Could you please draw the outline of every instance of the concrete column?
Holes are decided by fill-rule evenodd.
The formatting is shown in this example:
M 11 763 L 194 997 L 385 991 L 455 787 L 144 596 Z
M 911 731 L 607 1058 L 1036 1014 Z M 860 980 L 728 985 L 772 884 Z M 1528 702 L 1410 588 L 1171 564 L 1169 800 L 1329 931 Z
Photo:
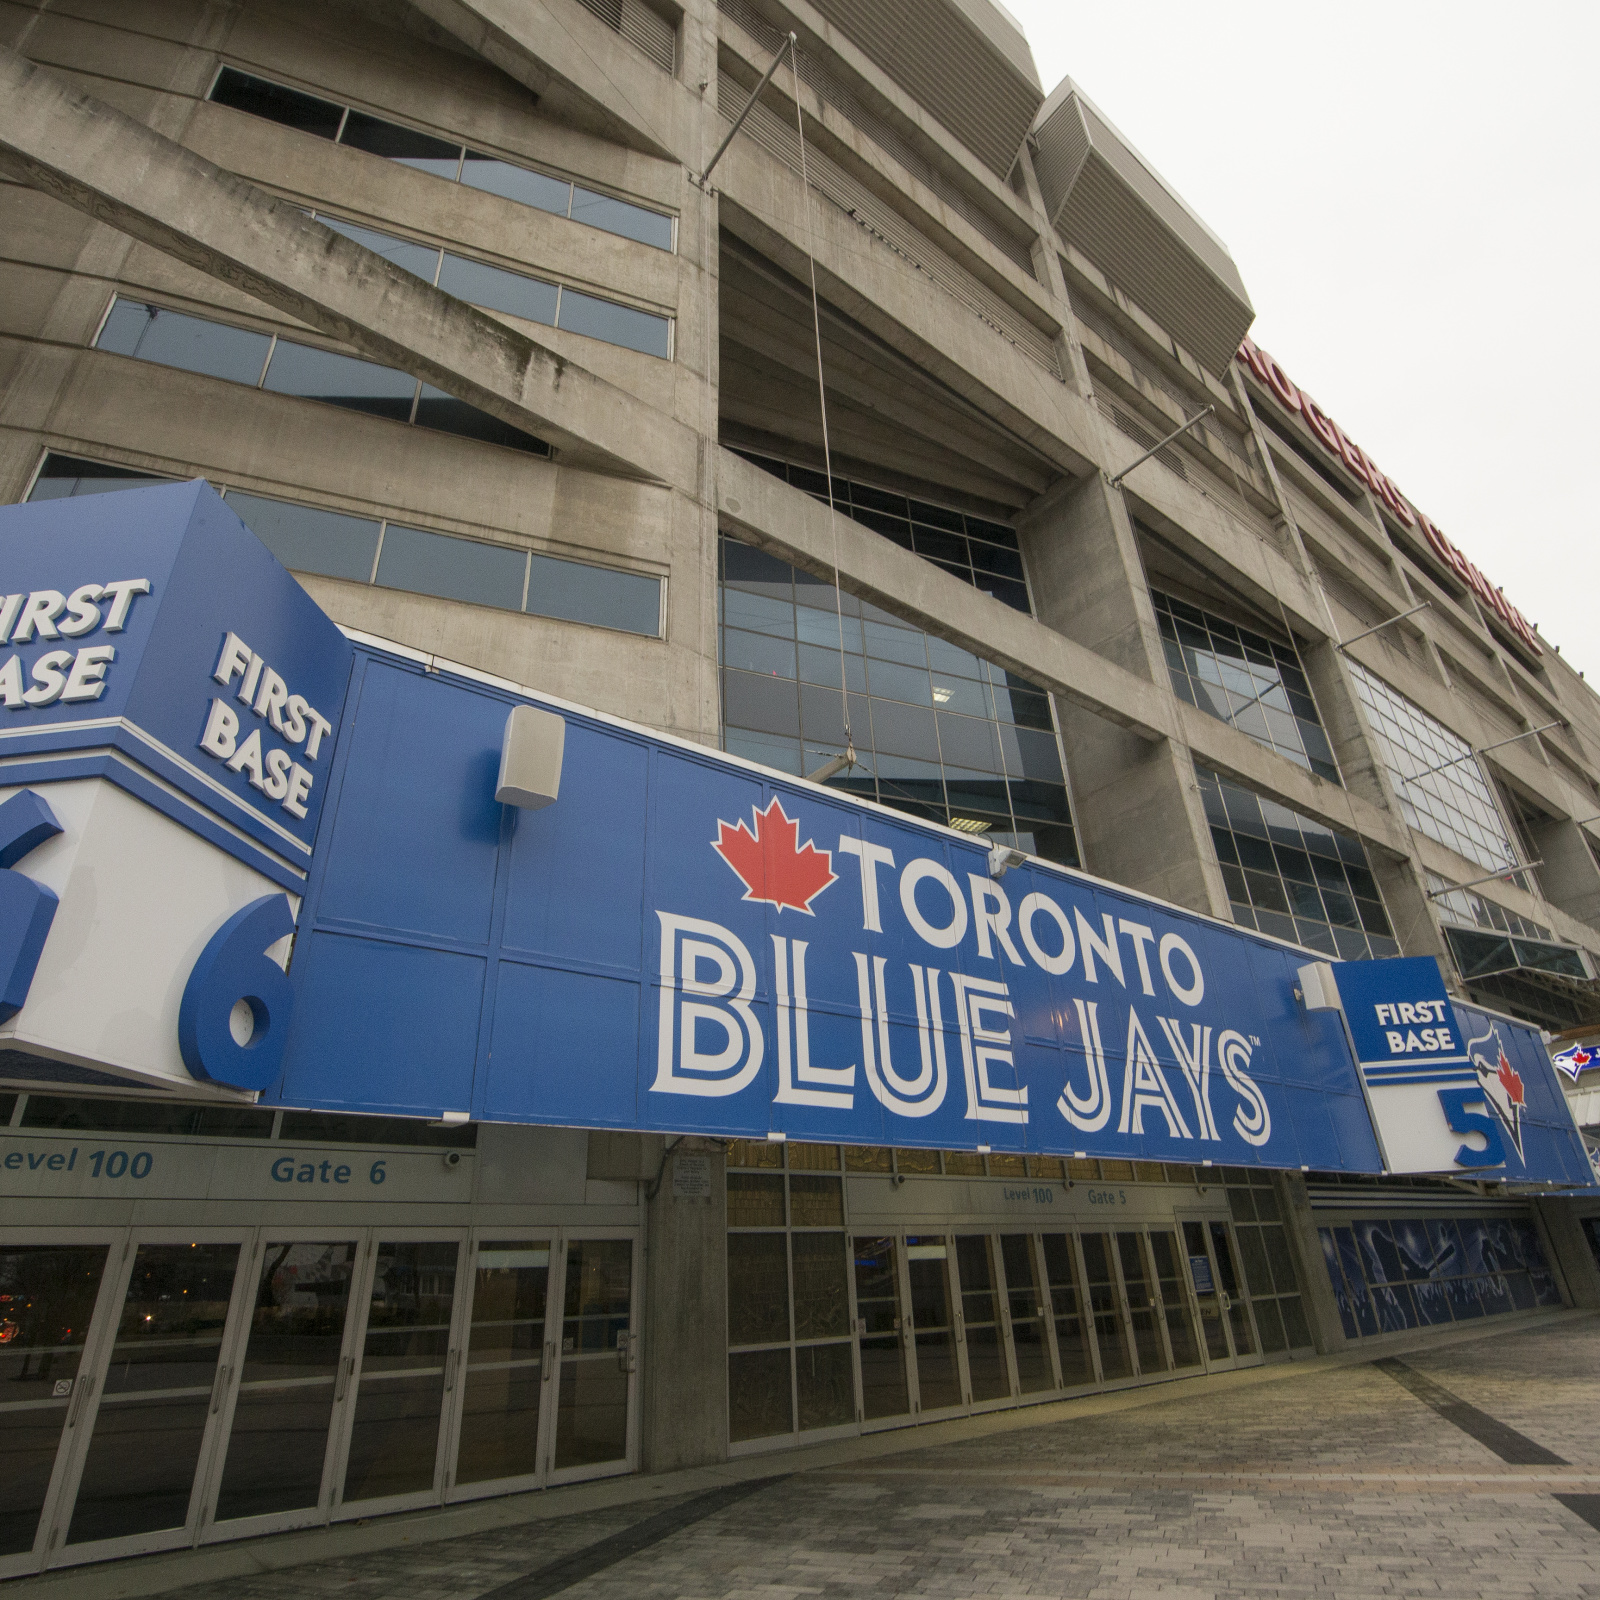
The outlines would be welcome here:
M 1343 1350 L 1348 1342 L 1343 1330 L 1308 1195 L 1306 1179 L 1301 1173 L 1274 1173 L 1274 1185 L 1278 1198 L 1288 1243 L 1302 1291 L 1302 1301 L 1318 1354 L 1328 1354 Z
M 1552 1262 L 1572 1304 L 1584 1308 L 1600 1308 L 1600 1268 L 1581 1221 L 1582 1215 L 1595 1213 L 1593 1204 L 1552 1198 L 1535 1200 L 1534 1207 L 1547 1246 L 1556 1258 Z
M 1336 646 L 1337 625 L 1324 593 L 1329 635 L 1309 644 L 1302 640 L 1296 644 L 1323 724 L 1347 789 L 1403 821 L 1403 812 L 1365 718 L 1347 658 Z M 1443 972 L 1448 983 L 1454 971 L 1421 871 L 1412 857 L 1393 855 L 1368 845 L 1366 853 L 1403 956 L 1428 955 L 1443 958 Z M 1302 538 L 1267 441 L 1236 366 L 1230 370 L 1231 385 L 1241 411 L 1248 420 L 1287 532 L 1290 557 L 1321 595 L 1320 573 Z M 1387 543 L 1380 514 L 1368 495 L 1368 511 Z M 1404 580 L 1403 571 L 1391 556 L 1391 563 Z
M 687 1136 L 665 1152 L 653 1197 L 648 1186 L 641 1370 L 642 1469 L 651 1473 L 722 1461 L 728 1454 L 725 1153 L 718 1142 Z
M 1228 915 L 1227 897 L 1211 845 L 1188 750 L 1173 734 L 1154 742 L 1056 697 L 1067 752 L 1081 855 L 1088 871 L 1221 918 Z M 1023 513 L 1018 529 L 1039 621 L 1145 681 L 1166 686 L 1166 668 L 1155 617 L 1126 506 L 1099 472 L 1082 481 L 1064 480 Z
M 1544 863 L 1535 873 L 1546 901 L 1577 919 L 1593 926 L 1600 926 L 1600 869 L 1575 819 L 1539 821 L 1527 817 L 1524 824 L 1534 851 L 1534 857 Z

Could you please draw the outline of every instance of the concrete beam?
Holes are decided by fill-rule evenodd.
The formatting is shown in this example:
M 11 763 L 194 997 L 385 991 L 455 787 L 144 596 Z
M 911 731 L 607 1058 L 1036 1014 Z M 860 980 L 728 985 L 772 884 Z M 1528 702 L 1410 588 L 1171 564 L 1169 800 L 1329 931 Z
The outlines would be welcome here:
M 641 56 L 634 58 L 620 36 L 573 0 L 410 0 L 414 7 L 482 58 L 534 92 L 547 110 L 563 120 L 618 143 L 698 169 L 695 146 L 702 102 L 683 85 Z
M 845 590 L 1026 678 L 1062 698 L 1153 742 L 1168 738 L 1169 697 L 1126 669 L 998 601 L 841 515 L 836 527 L 840 583 Z M 826 507 L 726 449 L 718 450 L 719 521 L 738 537 L 832 582 L 836 532 Z
M 535 432 L 567 453 L 574 464 L 694 489 L 698 446 L 693 431 L 533 339 L 449 296 L 132 119 L 9 50 L 0 50 L 0 172 L 37 188 L 360 351 L 365 356 L 405 370 L 518 428 Z

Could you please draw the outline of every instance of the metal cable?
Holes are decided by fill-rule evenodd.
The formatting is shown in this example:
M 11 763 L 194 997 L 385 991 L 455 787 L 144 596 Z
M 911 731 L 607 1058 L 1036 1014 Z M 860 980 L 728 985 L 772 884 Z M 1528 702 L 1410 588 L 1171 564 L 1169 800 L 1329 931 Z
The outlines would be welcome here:
M 823 449 L 833 547 L 833 579 L 835 591 L 843 725 L 846 736 L 846 754 L 855 755 L 850 718 L 848 687 L 842 617 L 842 596 L 839 571 L 839 543 L 832 471 L 820 328 L 820 313 L 814 254 L 809 244 L 807 248 L 813 320 Z M 801 85 L 795 36 L 792 32 L 788 40 L 795 87 L 796 119 L 800 150 L 802 189 L 808 214 L 813 212 L 815 203 L 809 183 L 801 101 Z M 807 232 L 814 235 L 815 227 L 808 225 Z

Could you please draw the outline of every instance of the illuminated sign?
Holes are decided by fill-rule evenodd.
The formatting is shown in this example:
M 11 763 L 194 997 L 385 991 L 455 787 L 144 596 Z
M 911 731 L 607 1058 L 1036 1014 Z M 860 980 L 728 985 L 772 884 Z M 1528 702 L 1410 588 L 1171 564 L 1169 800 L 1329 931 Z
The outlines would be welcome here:
M 1436 555 L 1536 655 L 1541 652 L 1533 626 L 1427 517 L 1410 504 L 1393 484 L 1307 393 L 1297 387 L 1274 359 L 1247 337 L 1240 348 L 1239 359 L 1286 409 L 1300 416 L 1319 443 L 1368 487 L 1405 528 L 1418 528 Z

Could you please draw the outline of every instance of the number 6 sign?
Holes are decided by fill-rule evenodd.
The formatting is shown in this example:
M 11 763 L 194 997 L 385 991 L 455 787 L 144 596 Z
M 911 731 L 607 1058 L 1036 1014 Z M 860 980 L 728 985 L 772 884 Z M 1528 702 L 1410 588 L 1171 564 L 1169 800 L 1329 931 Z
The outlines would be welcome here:
M 294 993 L 285 972 L 264 951 L 294 931 L 294 918 L 286 894 L 263 896 L 229 917 L 209 940 L 190 974 L 180 1006 L 178 1035 L 182 1060 L 193 1077 L 241 1089 L 263 1091 L 276 1080 L 282 1065 Z M 241 1001 L 249 1008 L 253 1027 L 244 1043 L 235 1039 L 230 1022 L 234 1009 Z

